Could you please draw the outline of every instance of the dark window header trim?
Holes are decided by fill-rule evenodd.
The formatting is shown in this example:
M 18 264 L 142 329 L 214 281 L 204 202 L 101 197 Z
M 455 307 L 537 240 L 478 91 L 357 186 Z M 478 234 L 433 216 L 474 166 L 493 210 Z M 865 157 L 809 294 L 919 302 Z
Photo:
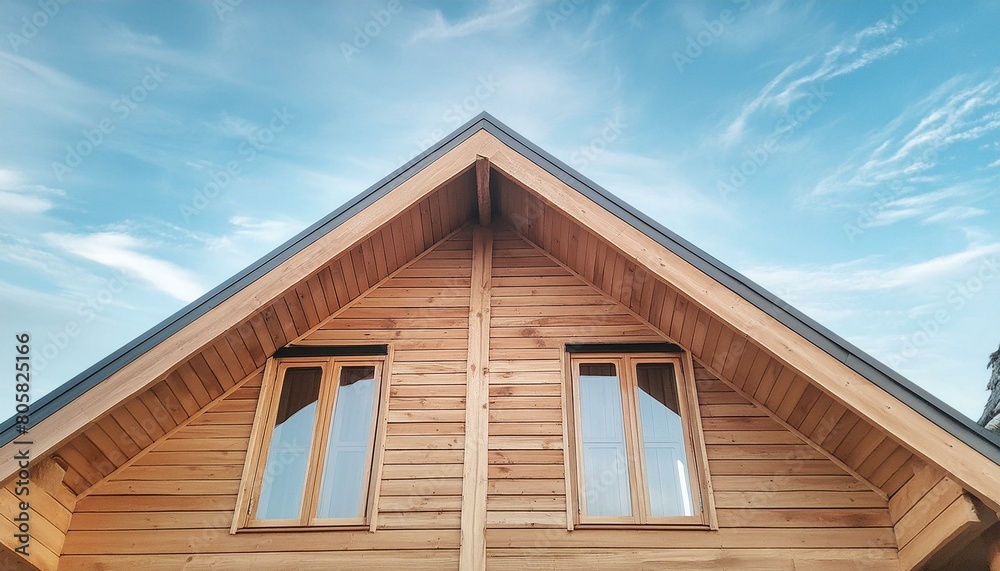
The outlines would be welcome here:
M 594 353 L 679 353 L 684 351 L 679 345 L 668 343 L 598 343 L 596 344 L 566 344 L 566 351 L 569 353 L 577 353 L 581 354 Z
M 358 346 L 293 346 L 283 347 L 277 350 L 273 355 L 275 358 L 298 357 L 324 357 L 347 356 L 385 356 L 388 352 L 388 345 L 360 345 Z

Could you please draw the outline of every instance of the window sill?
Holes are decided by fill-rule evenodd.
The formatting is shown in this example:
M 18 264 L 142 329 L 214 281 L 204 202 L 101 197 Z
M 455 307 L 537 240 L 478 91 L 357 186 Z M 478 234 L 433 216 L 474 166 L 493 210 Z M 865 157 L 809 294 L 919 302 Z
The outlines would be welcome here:
M 250 533 L 298 532 L 318 532 L 341 531 L 361 531 L 370 532 L 369 525 L 353 524 L 346 525 L 319 525 L 309 526 L 295 525 L 273 526 L 264 526 L 242 527 L 235 530 L 235 534 Z
M 648 531 L 683 530 L 698 531 L 718 531 L 707 523 L 657 523 L 647 524 L 625 523 L 577 523 L 573 526 L 575 530 L 611 530 Z

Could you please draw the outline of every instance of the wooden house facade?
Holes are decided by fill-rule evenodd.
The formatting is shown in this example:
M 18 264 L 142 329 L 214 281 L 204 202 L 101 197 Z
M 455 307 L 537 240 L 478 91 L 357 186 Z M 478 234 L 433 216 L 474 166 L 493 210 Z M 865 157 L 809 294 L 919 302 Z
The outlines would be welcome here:
M 0 566 L 43 571 L 118 569 L 577 569 L 609 565 L 623 569 L 1000 569 L 1000 445 L 995 437 L 844 341 L 483 114 L 294 239 L 39 402 L 31 414 L 30 504 L 16 493 L 21 474 L 14 418 L 3 425 L 0 455 Z M 28 550 L 18 536 L 21 512 L 31 517 Z

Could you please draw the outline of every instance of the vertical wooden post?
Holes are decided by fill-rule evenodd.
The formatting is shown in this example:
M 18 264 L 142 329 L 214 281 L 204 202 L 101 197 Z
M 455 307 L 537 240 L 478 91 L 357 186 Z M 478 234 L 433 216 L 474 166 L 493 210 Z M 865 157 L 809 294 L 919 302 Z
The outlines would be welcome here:
M 464 571 L 485 571 L 486 549 L 486 502 L 488 478 L 488 428 L 489 406 L 488 368 L 489 356 L 492 256 L 492 229 L 478 226 L 474 230 L 471 286 L 467 380 L 467 392 L 460 547 L 460 569 Z

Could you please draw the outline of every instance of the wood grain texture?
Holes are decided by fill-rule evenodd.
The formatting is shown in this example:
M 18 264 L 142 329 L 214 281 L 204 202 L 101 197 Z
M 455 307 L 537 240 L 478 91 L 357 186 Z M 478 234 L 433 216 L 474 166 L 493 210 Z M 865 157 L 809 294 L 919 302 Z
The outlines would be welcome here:
M 865 561 L 869 568 L 892 568 L 895 538 L 885 501 L 768 416 L 705 369 L 694 368 L 708 457 L 719 504 L 719 532 L 668 530 L 638 533 L 623 529 L 566 531 L 571 482 L 567 482 L 562 418 L 563 344 L 568 341 L 620 341 L 623 330 L 630 341 L 660 341 L 664 339 L 608 296 L 545 257 L 511 231 L 496 230 L 492 256 L 491 310 L 488 333 L 480 338 L 488 350 L 487 392 L 475 399 L 485 398 L 489 420 L 486 451 L 485 560 L 490 568 L 514 563 L 526 569 L 558 555 L 568 562 L 618 561 L 632 567 L 669 561 L 679 554 L 697 561 L 791 560 L 800 555 L 822 568 L 849 560 Z M 194 421 L 173 433 L 82 500 L 66 537 L 62 565 L 87 570 L 100 561 L 117 566 L 146 561 L 154 568 L 178 553 L 191 553 L 206 565 L 237 561 L 251 569 L 261 561 L 297 561 L 306 569 L 317 560 L 342 562 L 348 569 L 358 557 L 372 565 L 392 565 L 395 550 L 412 555 L 415 567 L 458 568 L 460 556 L 467 418 L 473 246 L 472 231 L 462 231 L 315 329 L 302 341 L 388 343 L 394 348 L 383 465 L 379 483 L 378 526 L 375 532 L 247 533 L 228 534 L 259 386 L 237 387 Z M 512 303 L 513 299 L 545 300 L 535 304 Z M 409 300 L 452 300 L 422 305 Z M 398 315 L 420 309 L 419 318 Z
M 397 189 L 44 422 L 42 448 L 52 449 L 62 471 L 41 514 L 39 560 L 53 569 L 143 567 L 344 568 L 402 566 L 413 568 L 480 568 L 587 567 L 610 562 L 626 568 L 671 568 L 681 561 L 694 568 L 895 568 L 927 561 L 926 545 L 943 547 L 977 523 L 972 490 L 995 509 L 998 472 L 963 445 L 706 276 L 514 153 L 491 136 L 480 132 Z M 564 344 L 624 341 L 678 342 L 692 354 L 706 460 L 715 491 L 719 530 L 572 528 L 575 487 L 566 419 Z M 374 475 L 378 508 L 370 530 L 229 533 L 261 384 L 245 381 L 275 349 L 290 342 L 305 345 L 390 343 L 393 353 L 381 463 Z M 492 253 L 476 263 L 471 228 L 446 237 L 484 212 L 495 214 Z M 492 180 L 483 184 L 476 156 L 487 157 Z M 0 473 L 11 474 L 10 455 L 4 455 Z M 477 548 L 467 560 L 462 542 Z M 949 467 L 923 470 L 926 461 Z M 485 306 L 482 283 L 491 287 Z
M 485 226 L 490 226 L 492 219 L 492 208 L 490 192 L 490 165 L 488 157 L 481 156 L 477 156 L 475 162 L 475 166 L 478 212 L 478 220 L 480 225 Z
M 486 549 L 488 457 L 490 399 L 488 383 L 491 313 L 493 229 L 476 226 L 473 230 L 472 261 L 468 318 L 468 342 L 466 378 L 465 437 L 461 518 L 460 569 L 469 571 L 486 569 Z M 489 209 L 488 190 L 488 161 L 477 159 L 477 175 L 481 175 L 482 164 L 487 172 L 485 189 L 480 178 L 480 214 L 482 222 L 484 204 L 483 193 L 487 194 L 484 207 Z

